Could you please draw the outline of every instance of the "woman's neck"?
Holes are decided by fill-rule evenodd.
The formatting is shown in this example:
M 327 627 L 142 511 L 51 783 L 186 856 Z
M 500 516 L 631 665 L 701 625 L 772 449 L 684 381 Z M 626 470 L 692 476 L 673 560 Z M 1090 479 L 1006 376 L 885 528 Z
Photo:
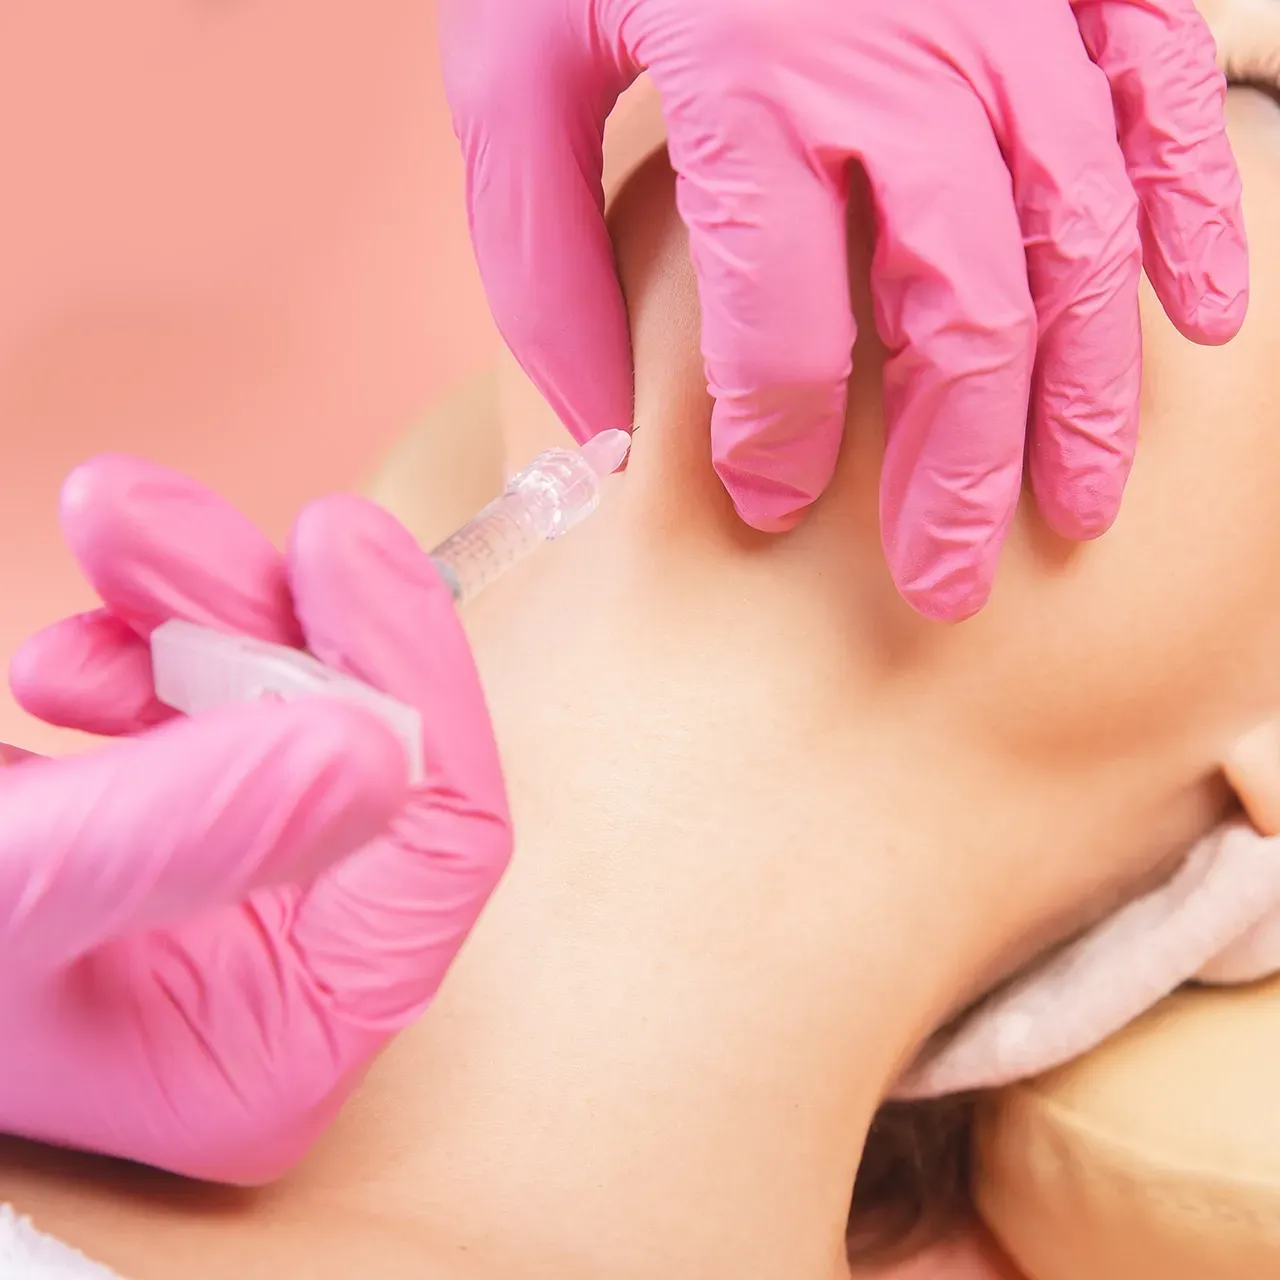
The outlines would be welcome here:
M 898 806 L 880 815 L 884 840 L 941 854 L 944 866 L 918 865 L 922 883 L 913 892 L 907 867 L 898 871 L 930 939 L 968 928 L 953 1002 L 977 995 L 1038 952 L 1088 924 L 1167 873 L 1192 842 L 1220 821 L 1233 802 L 1216 764 L 1221 747 L 1214 721 L 1168 700 L 1126 702 L 1126 687 L 1144 688 L 1132 670 L 1109 685 L 1081 672 L 1081 699 L 1064 697 L 1061 668 L 1037 660 L 1033 640 L 1058 603 L 1036 595 L 1036 584 L 1054 579 L 1041 559 L 1069 554 L 1063 547 L 1047 553 L 1035 513 L 1023 512 L 1006 553 L 1012 587 L 973 622 L 952 628 L 921 618 L 901 600 L 889 576 L 880 543 L 878 482 L 883 445 L 873 385 L 862 386 L 831 486 L 792 533 L 781 537 L 755 534 L 739 520 L 710 464 L 705 406 L 671 399 L 687 379 L 662 383 L 660 403 L 642 406 L 629 471 L 606 518 L 612 538 L 602 539 L 598 557 L 637 577 L 633 595 L 651 598 L 669 582 L 668 605 L 686 610 L 673 636 L 711 627 L 752 666 L 772 671 L 779 695 L 826 715 L 841 750 L 860 762 L 857 782 L 880 777 Z M 964 906 L 945 927 L 930 919 L 930 895 Z
M 632 464 L 591 522 L 478 599 L 467 616 L 505 762 L 519 842 L 512 868 L 428 1017 L 377 1066 L 359 1117 L 361 1160 L 337 1137 L 344 1185 L 363 1186 L 371 1211 L 412 1217 L 449 1258 L 467 1253 L 477 1275 L 644 1278 L 694 1274 L 829 1280 L 839 1263 L 843 1222 L 865 1129 L 884 1092 L 931 1028 L 1044 938 L 1032 923 L 1072 896 L 1059 870 L 1085 851 L 1132 840 L 1146 781 L 1109 762 L 1025 760 L 963 713 L 967 671 L 929 661 L 937 639 L 895 608 L 875 539 L 874 468 L 853 468 L 865 500 L 825 505 L 793 538 L 759 538 L 737 522 L 708 465 L 705 435 L 683 460 L 642 427 Z
M 877 686 L 843 647 L 828 605 L 765 556 L 714 563 L 682 554 L 676 529 L 636 536 L 623 493 L 614 493 L 592 523 L 478 602 L 468 619 L 506 765 L 519 846 L 509 876 L 422 1029 L 414 1113 L 395 1122 L 430 1138 L 412 1153 L 413 1204 L 430 1203 L 431 1229 L 521 1276 L 542 1274 L 528 1259 L 541 1258 L 561 1276 L 780 1275 L 827 1280 L 839 1257 L 843 1221 L 865 1131 L 877 1104 L 922 1038 L 983 981 L 1011 938 L 1010 866 L 1022 866 L 1014 894 L 1049 896 L 1032 857 L 998 866 L 990 851 L 1012 846 L 1047 800 L 997 762 L 961 743 L 909 683 Z M 1069 815 L 1058 824 L 1063 839 L 1080 834 Z

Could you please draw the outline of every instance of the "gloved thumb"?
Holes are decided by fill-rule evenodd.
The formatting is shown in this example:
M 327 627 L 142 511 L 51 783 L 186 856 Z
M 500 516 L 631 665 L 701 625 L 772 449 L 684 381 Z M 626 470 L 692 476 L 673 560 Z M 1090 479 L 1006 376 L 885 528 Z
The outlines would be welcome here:
M 310 650 L 322 660 L 418 708 L 422 714 L 424 777 L 386 835 L 320 877 L 298 906 L 293 935 L 313 974 L 340 1007 L 363 1024 L 391 1030 L 406 1024 L 431 999 L 505 869 L 512 848 L 511 825 L 499 759 L 478 674 L 448 589 L 413 539 L 389 514 L 363 499 L 339 495 L 310 505 L 295 525 L 289 553 L 291 587 Z

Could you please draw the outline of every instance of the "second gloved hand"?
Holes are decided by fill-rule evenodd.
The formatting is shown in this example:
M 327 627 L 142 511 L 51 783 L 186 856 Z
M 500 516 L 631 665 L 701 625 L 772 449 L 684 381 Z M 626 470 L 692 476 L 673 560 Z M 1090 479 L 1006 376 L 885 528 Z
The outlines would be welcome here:
M 829 482 L 840 445 L 854 328 L 846 285 L 845 202 L 850 161 L 865 167 L 879 217 L 872 278 L 877 327 L 888 348 L 880 525 L 894 581 L 913 606 L 937 618 L 960 619 L 983 605 L 1020 490 L 1030 402 L 1029 472 L 1048 523 L 1066 538 L 1096 537 L 1114 520 L 1136 445 L 1140 354 L 1137 289 L 1143 264 L 1171 320 L 1194 341 L 1223 342 L 1241 326 L 1247 302 L 1247 264 L 1238 175 L 1224 131 L 1224 83 L 1193 0 L 441 0 L 445 83 L 466 158 L 471 229 L 487 293 L 502 332 L 531 378 L 578 437 L 631 421 L 629 332 L 601 210 L 603 124 L 620 91 L 646 68 L 660 95 L 703 308 L 703 351 L 714 404 L 711 453 L 742 517 L 762 530 L 788 529 Z
M 427 1005 L 504 869 L 511 845 L 505 793 L 479 682 L 448 591 L 407 533 L 386 513 L 359 498 L 333 497 L 305 509 L 283 557 L 239 513 L 192 481 L 149 463 L 109 456 L 79 469 L 64 489 L 64 532 L 106 608 L 61 622 L 31 640 L 13 662 L 13 688 L 26 709 L 51 722 L 130 739 L 71 759 L 0 758 L 0 1132 L 125 1157 L 208 1180 L 255 1184 L 280 1175 L 317 1139 L 380 1048 Z M 174 616 L 308 649 L 328 663 L 423 711 L 426 781 L 409 792 L 402 749 L 382 724 L 354 707 L 321 701 L 233 707 L 185 721 L 154 701 L 146 636 Z

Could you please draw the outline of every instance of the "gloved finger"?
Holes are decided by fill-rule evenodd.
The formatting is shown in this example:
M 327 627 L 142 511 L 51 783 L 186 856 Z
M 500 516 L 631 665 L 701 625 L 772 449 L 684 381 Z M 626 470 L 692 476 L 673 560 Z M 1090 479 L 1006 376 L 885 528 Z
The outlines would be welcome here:
M 1248 256 L 1238 171 L 1225 128 L 1225 80 L 1216 63 L 1213 39 L 1193 0 L 1075 0 L 1075 15 L 1087 49 L 1110 82 L 1119 141 L 1141 204 L 1141 229 L 1144 267 L 1171 321 L 1188 339 L 1213 345 L 1231 339 L 1243 323 L 1248 303 Z
M 1026 249 L 1026 263 L 1039 326 L 1039 362 L 1032 395 L 1030 477 L 1040 511 L 1057 534 L 1072 539 L 1095 538 L 1109 528 L 1118 512 L 1137 443 L 1141 345 L 1138 292 L 1142 267 L 1137 200 L 1116 141 L 1113 109 L 1105 78 L 1086 56 L 1067 10 L 1056 11 L 1056 27 L 1042 14 L 1040 36 L 1054 52 L 1052 58 L 1011 58 L 1007 83 L 1011 106 L 1004 142 Z
M 62 488 L 61 518 L 64 535 L 83 572 L 108 609 L 144 635 L 169 618 L 179 617 L 282 643 L 297 644 L 302 636 L 293 614 L 283 557 L 267 538 L 228 502 L 189 477 L 154 463 L 121 455 L 104 455 L 73 471 Z
M 902 596 L 924 615 L 949 622 L 964 619 L 985 605 L 1020 490 L 1027 407 L 1037 331 L 1021 234 L 1010 195 L 1008 172 L 985 113 L 971 91 L 949 83 L 912 87 L 895 106 L 902 115 L 900 133 L 874 140 L 865 162 L 878 210 L 878 237 L 870 273 L 878 328 L 890 352 L 884 371 L 886 439 L 881 479 L 881 532 L 891 572 Z
M 829 169 L 798 152 L 792 131 L 768 102 L 744 85 L 725 88 L 707 80 L 692 93 L 719 94 L 714 108 L 692 95 L 683 75 L 672 82 L 661 65 L 650 70 L 663 99 L 669 130 L 669 154 L 677 176 L 677 205 L 687 228 L 702 310 L 702 344 L 710 392 L 715 397 L 711 442 L 715 467 L 743 520 L 758 529 L 775 532 L 791 528 L 830 482 L 840 448 L 855 329 L 847 285 L 844 164 Z M 707 146 L 705 122 L 709 116 L 720 126 L 715 146 Z
M 10 662 L 10 689 L 25 711 L 47 722 L 105 736 L 134 733 L 165 720 L 175 713 L 155 699 L 149 652 L 145 641 L 122 619 L 103 609 L 63 619 L 41 630 L 24 642 Z
M 397 739 L 379 720 L 354 706 L 317 699 L 305 702 L 228 707 L 194 720 L 181 720 L 85 755 L 31 762 L 0 772 L 0 942 L 5 972 L 50 972 L 110 940 L 174 922 L 196 912 L 239 901 L 250 891 L 268 884 L 307 883 L 332 862 L 383 832 L 407 794 L 407 764 Z
M 154 699 L 147 636 L 161 622 L 177 617 L 291 645 L 302 643 L 287 584 L 283 556 L 244 515 L 198 482 L 160 465 L 122 455 L 103 455 L 74 470 L 62 487 L 61 518 L 64 535 L 83 572 L 103 600 L 106 610 L 61 621 L 37 634 L 20 649 L 11 666 L 11 685 L 23 708 L 50 722 L 102 734 L 132 733 L 169 717 L 170 711 Z
M 367 1023 L 401 1026 L 432 997 L 505 868 L 511 849 L 510 821 L 499 760 L 478 675 L 448 589 L 408 533 L 387 512 L 361 499 L 340 495 L 311 504 L 298 519 L 289 547 L 290 579 L 309 647 L 320 659 L 422 710 L 425 777 L 386 835 L 330 870 L 307 893 L 297 912 L 294 937 L 319 981 L 349 1013 Z
M 442 5 L 440 13 L 445 90 L 465 160 L 467 210 L 474 249 L 489 304 L 501 334 L 526 373 L 579 441 L 604 429 L 631 426 L 633 386 L 628 324 L 603 215 L 603 129 L 608 112 L 637 72 L 609 52 L 610 44 L 591 33 L 568 34 L 537 5 L 512 5 L 499 0 L 460 0 Z M 484 35 L 500 23 L 507 33 L 499 43 Z

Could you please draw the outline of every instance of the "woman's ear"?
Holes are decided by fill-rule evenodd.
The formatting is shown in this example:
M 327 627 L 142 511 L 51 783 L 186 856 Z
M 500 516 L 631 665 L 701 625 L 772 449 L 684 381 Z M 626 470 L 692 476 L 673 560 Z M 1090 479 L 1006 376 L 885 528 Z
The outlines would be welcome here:
M 1273 719 L 1251 730 L 1233 744 L 1223 761 L 1223 770 L 1253 825 L 1265 836 L 1280 835 L 1280 719 Z

